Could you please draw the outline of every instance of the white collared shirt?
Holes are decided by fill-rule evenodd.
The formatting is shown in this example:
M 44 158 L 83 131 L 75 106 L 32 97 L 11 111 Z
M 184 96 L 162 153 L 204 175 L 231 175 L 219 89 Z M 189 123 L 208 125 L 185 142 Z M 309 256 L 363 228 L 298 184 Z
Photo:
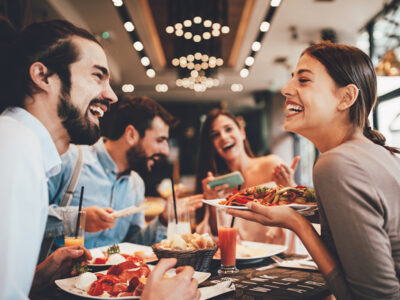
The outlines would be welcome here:
M 27 299 L 30 290 L 35 269 L 37 262 L 47 218 L 48 206 L 48 198 L 47 181 L 49 177 L 58 173 L 61 168 L 61 160 L 50 134 L 41 122 L 27 111 L 21 108 L 8 108 L 0 117 L 0 206 L 1 210 L 0 223 L 0 243 L 1 247 L 0 262 L 0 299 L 14 300 Z

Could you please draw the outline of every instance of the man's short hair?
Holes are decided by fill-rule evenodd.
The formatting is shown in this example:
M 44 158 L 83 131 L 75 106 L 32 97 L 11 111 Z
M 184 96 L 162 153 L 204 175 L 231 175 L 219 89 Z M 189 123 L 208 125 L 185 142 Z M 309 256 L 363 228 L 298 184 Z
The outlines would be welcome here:
M 142 96 L 143 97 L 137 97 L 123 96 L 118 102 L 112 105 L 110 109 L 101 120 L 101 127 L 102 135 L 111 140 L 116 140 L 120 138 L 128 125 L 133 125 L 139 133 L 141 137 L 144 137 L 145 131 L 151 127 L 153 119 L 157 116 L 161 118 L 168 126 L 173 127 L 176 123 L 176 119 L 158 103 L 150 98 Z
M 62 92 L 69 93 L 71 84 L 70 64 L 78 60 L 80 54 L 77 48 L 73 43 L 71 38 L 74 36 L 81 37 L 94 42 L 99 43 L 91 33 L 66 21 L 60 20 L 49 21 L 31 24 L 20 33 L 16 32 L 6 18 L 0 18 L 0 36 L 4 37 L 0 42 L 0 80 L 1 84 L 0 93 L 0 111 L 11 106 L 15 106 L 24 107 L 24 101 L 27 96 L 31 96 L 40 90 L 32 81 L 29 72 L 30 66 L 36 62 L 41 62 L 48 68 L 49 72 L 48 77 L 53 74 L 57 74 L 62 82 Z

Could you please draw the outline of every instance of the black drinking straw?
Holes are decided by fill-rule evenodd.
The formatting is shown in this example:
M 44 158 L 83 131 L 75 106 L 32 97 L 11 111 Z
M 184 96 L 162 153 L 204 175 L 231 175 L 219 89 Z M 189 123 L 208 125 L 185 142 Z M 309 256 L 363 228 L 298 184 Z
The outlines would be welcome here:
M 231 223 L 230 227 L 233 228 L 235 220 L 235 217 L 232 217 Z M 241 185 L 238 185 L 238 191 L 240 191 L 241 187 Z
M 79 230 L 80 217 L 80 213 L 82 208 L 83 197 L 84 191 L 84 186 L 82 186 L 81 189 L 79 205 L 78 210 L 77 224 L 76 225 L 75 238 L 79 237 L 78 236 Z
M 175 223 L 178 224 L 178 218 L 177 214 L 176 199 L 174 186 L 174 182 L 173 175 L 171 175 L 172 192 L 173 198 L 173 203 L 175 215 Z

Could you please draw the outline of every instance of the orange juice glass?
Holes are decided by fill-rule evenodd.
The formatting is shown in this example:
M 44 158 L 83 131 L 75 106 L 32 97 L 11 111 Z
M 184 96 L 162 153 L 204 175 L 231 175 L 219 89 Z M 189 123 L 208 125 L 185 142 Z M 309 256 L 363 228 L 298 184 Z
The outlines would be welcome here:
M 86 212 L 82 211 L 78 212 L 78 207 L 68 207 L 68 209 L 63 212 L 64 237 L 65 246 L 69 246 L 78 245 L 84 246 L 84 234 L 85 230 Z
M 221 257 L 221 268 L 218 270 L 218 274 L 234 274 L 240 271 L 236 267 L 236 252 L 237 230 L 235 227 L 231 227 L 230 225 L 232 221 L 232 216 L 226 214 L 224 210 L 217 209 L 218 235 L 219 241 L 219 245 Z

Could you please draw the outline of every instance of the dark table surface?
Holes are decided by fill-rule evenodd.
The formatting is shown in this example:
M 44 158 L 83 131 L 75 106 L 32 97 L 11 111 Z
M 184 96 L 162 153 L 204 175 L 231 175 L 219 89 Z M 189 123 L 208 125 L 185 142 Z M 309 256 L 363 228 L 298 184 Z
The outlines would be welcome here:
M 232 276 L 218 276 L 217 271 L 220 266 L 219 261 L 212 261 L 210 270 L 211 274 L 210 278 L 201 284 L 200 287 L 210 286 L 229 278 L 233 280 L 235 284 L 236 290 L 213 298 L 214 299 L 224 299 L 228 300 L 239 299 L 253 300 L 260 299 L 323 299 L 331 294 L 320 272 L 316 271 L 293 269 L 274 267 L 269 269 L 257 270 L 261 267 L 270 265 L 274 263 L 269 257 L 252 263 L 238 263 L 237 267 L 239 268 L 240 272 Z M 82 298 L 67 293 L 58 288 L 54 283 L 51 286 L 39 294 L 30 296 L 32 300 L 42 300 L 59 299 L 64 300 L 69 299 L 73 300 Z M 283 257 L 289 260 L 296 257 Z

